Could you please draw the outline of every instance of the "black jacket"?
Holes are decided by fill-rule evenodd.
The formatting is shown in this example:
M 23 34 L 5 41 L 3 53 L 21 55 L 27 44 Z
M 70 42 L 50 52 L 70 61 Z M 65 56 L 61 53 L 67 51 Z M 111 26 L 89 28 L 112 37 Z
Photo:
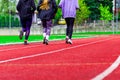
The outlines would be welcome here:
M 19 0 L 18 5 L 17 3 L 17 8 L 20 18 L 32 18 L 32 14 L 33 16 L 35 9 L 36 11 L 36 7 L 34 1 L 34 0 Z M 25 7 L 28 6 L 30 7 L 30 10 L 26 12 Z
M 39 0 L 39 2 L 37 8 L 38 14 L 38 18 L 40 18 L 42 20 L 48 20 L 53 19 L 57 11 L 57 6 L 55 0 L 49 0 L 49 3 L 50 9 L 46 10 L 40 10 L 40 8 L 39 8 L 41 5 L 43 1 L 44 0 Z

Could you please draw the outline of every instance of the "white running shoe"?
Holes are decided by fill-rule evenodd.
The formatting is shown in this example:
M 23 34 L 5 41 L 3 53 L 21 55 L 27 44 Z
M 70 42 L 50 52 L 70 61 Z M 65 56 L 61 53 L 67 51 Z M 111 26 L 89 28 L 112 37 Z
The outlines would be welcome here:
M 68 43 L 71 44 L 72 44 L 72 40 L 70 39 L 68 39 Z

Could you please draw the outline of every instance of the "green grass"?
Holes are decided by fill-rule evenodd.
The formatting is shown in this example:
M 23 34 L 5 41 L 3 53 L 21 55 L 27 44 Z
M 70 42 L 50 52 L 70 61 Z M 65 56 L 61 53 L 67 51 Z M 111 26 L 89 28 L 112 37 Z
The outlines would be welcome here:
M 12 44 L 16 43 L 20 43 L 24 41 L 24 36 L 22 40 L 21 41 L 17 35 L 9 35 L 11 36 L 7 35 L 5 36 L 0 36 L 0 44 L 11 44 L 12 42 Z M 82 32 L 80 33 L 74 33 L 72 38 L 85 38 L 92 37 L 98 35 L 109 35 L 114 33 L 112 32 Z M 30 35 L 29 40 L 27 41 L 32 42 L 39 41 L 39 42 L 43 40 L 43 36 L 41 35 Z M 52 35 L 50 36 L 50 40 L 64 40 L 65 38 L 65 34 L 61 34 L 63 35 Z M 116 33 L 119 34 L 120 34 L 120 32 Z
M 20 43 L 24 41 L 24 36 L 22 40 L 20 40 L 18 36 L 14 36 L 12 35 L 10 36 L 0 36 L 0 44 L 6 44 L 10 43 L 8 44 L 13 43 L 11 44 L 16 43 Z M 29 40 L 29 42 L 42 41 L 43 40 L 43 36 L 41 35 L 30 35 L 28 42 Z M 51 35 L 50 38 L 50 40 L 60 40 L 65 39 L 65 35 Z M 90 37 L 90 35 L 84 35 L 76 34 L 72 36 L 74 37 L 72 38 L 83 38 Z

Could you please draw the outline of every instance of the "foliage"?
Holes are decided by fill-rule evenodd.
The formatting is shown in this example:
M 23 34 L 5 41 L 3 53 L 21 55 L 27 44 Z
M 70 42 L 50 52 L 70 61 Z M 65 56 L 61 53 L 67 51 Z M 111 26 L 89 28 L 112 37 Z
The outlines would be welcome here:
M 100 9 L 100 13 L 101 17 L 100 15 L 100 20 L 112 20 L 112 13 L 110 13 L 110 9 L 109 6 L 104 6 L 104 8 L 102 4 L 100 4 L 99 11 Z
M 95 20 L 99 18 L 99 12 L 98 8 L 99 4 L 97 1 L 93 0 L 85 0 L 85 4 L 86 2 L 87 6 L 89 6 L 89 8 L 90 12 L 91 10 L 90 19 Z
M 17 0 L 0 0 L 0 4 L 1 2 L 0 7 L 0 27 L 7 27 L 9 26 L 14 27 L 12 26 L 17 27 L 19 26 L 19 22 L 18 18 L 15 18 L 16 12 L 16 8 Z
M 90 18 L 92 20 L 99 20 L 100 18 L 100 10 L 99 9 L 101 3 L 103 6 L 109 6 L 110 8 L 110 13 L 112 13 L 112 5 L 113 7 L 112 1 L 114 0 L 85 0 L 85 2 L 87 5 L 88 7 L 89 5 L 89 10 L 91 11 Z
M 55 16 L 54 23 L 57 24 L 62 15 L 62 13 L 61 9 L 58 8 L 58 10 Z M 57 5 L 59 5 L 60 0 L 56 0 Z
M 1 2 L 0 7 L 0 12 L 3 13 L 8 13 L 9 9 L 8 11 L 8 5 L 9 1 L 7 0 L 0 0 L 0 4 Z
M 0 7 L 0 12 L 2 13 L 6 13 L 9 14 L 7 13 L 14 14 L 16 13 L 16 4 L 14 3 L 17 3 L 17 0 L 0 0 L 0 4 L 1 2 Z
M 0 17 L 0 27 L 10 27 L 8 26 L 13 27 L 19 27 L 20 26 L 19 19 L 18 18 L 13 16 L 9 14 L 2 14 L 1 12 Z
M 85 4 L 84 0 L 79 0 L 79 4 L 80 10 L 77 11 L 76 20 L 76 24 L 80 24 L 89 17 L 90 11 L 89 12 L 89 7 L 87 7 L 86 2 Z
M 57 23 L 61 17 L 62 13 L 61 14 L 61 9 L 58 9 L 58 10 L 55 16 L 54 23 L 57 24 Z
M 40 0 L 34 0 L 36 5 L 38 5 L 38 1 Z
M 103 6 L 103 7 L 108 6 L 111 14 L 112 14 L 112 5 L 113 7 L 112 1 L 114 0 L 78 0 L 79 2 L 80 7 L 80 11 L 77 11 L 76 22 L 78 24 L 82 23 L 83 21 L 89 17 L 91 20 L 99 20 L 100 18 L 101 12 L 99 8 L 101 3 Z M 1 2 L 0 7 L 0 15 L 3 14 L 4 14 L 5 17 L 7 15 L 5 14 L 9 14 L 11 15 L 12 13 L 12 16 L 16 15 L 16 9 L 17 1 L 19 0 L 0 0 L 0 4 Z M 59 8 L 56 14 L 55 18 L 54 20 L 56 24 L 58 20 L 59 22 L 60 17 L 61 19 L 62 14 L 60 9 Z M 37 6 L 39 0 L 34 0 Z M 56 0 L 57 4 L 58 5 L 60 1 L 61 0 Z M 2 25 L 4 23 L 3 21 Z

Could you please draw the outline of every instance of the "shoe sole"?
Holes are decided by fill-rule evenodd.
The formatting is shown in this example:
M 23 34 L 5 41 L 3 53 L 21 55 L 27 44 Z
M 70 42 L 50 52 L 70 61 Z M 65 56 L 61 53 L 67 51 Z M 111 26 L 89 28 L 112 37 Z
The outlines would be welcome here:
M 25 45 L 29 45 L 28 42 L 27 44 L 23 44 Z
M 45 44 L 48 45 L 48 40 L 45 40 Z
M 70 42 L 67 41 L 64 43 L 68 44 Z
M 72 44 L 70 41 L 69 44 Z
M 45 44 L 48 45 L 48 43 Z
M 29 45 L 29 43 L 24 43 L 24 45 Z

